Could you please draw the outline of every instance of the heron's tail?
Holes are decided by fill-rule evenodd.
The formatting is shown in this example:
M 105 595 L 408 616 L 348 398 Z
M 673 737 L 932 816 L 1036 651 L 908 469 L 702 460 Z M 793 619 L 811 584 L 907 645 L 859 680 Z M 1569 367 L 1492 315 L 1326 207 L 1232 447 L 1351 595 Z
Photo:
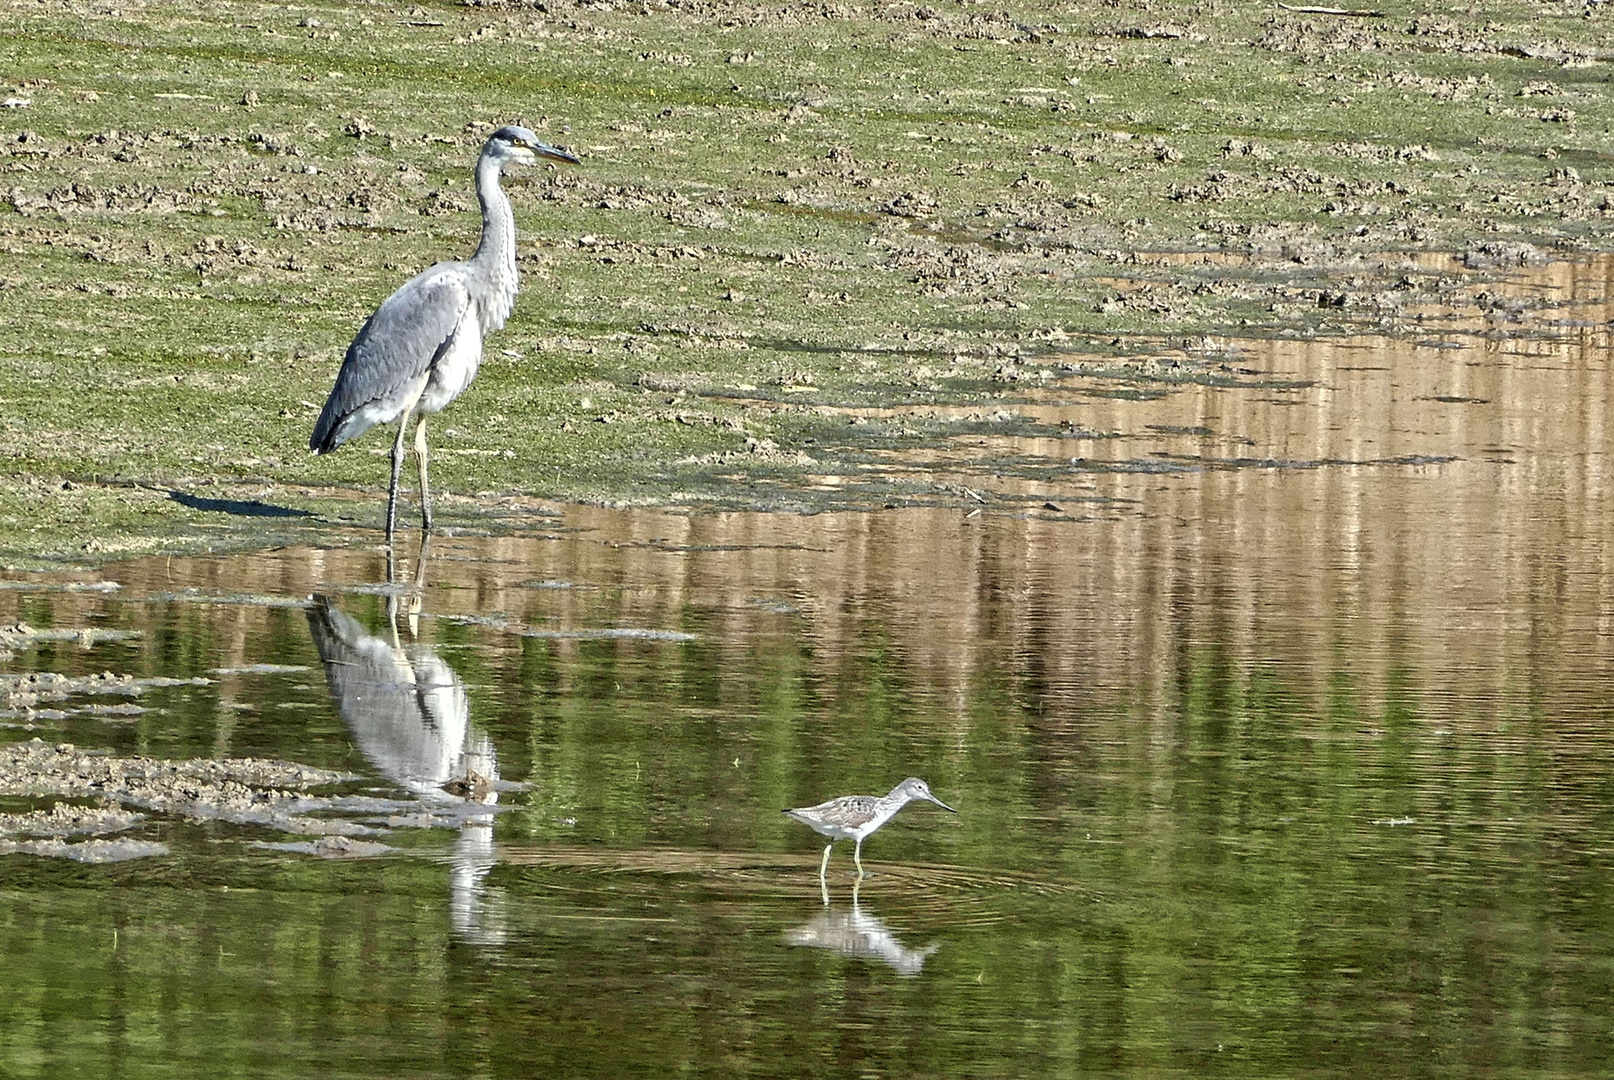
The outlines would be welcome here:
M 334 451 L 346 441 L 349 435 L 343 422 L 347 417 L 340 414 L 335 405 L 335 394 L 333 393 L 326 403 L 315 425 L 309 441 L 309 449 L 321 455 Z

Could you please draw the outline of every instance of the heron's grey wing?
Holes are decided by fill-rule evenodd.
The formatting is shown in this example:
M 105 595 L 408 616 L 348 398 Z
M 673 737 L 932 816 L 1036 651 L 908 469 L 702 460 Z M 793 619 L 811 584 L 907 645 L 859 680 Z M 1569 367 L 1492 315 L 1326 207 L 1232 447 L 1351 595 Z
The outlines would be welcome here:
M 376 310 L 350 344 L 335 383 L 311 435 L 310 448 L 325 454 L 377 423 L 395 419 L 422 378 L 451 343 L 472 301 L 462 279 L 463 264 L 446 263 L 435 266 L 403 285 Z

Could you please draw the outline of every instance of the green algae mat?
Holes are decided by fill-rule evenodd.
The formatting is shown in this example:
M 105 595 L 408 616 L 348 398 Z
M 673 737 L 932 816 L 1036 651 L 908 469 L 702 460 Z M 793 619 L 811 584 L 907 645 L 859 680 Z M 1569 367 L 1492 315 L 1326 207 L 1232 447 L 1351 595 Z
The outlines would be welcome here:
M 1432 305 L 1476 302 L 1473 276 L 1608 246 L 1614 23 L 1599 5 L 1490 3 L 1432 14 L 1413 4 L 1343 10 L 1232 1 L 1200 8 L 1152 3 L 626 3 L 322 4 L 0 3 L 0 563 L 27 566 L 325 536 L 338 522 L 379 523 L 388 436 L 379 432 L 326 459 L 306 452 L 307 434 L 349 339 L 375 304 L 421 267 L 471 251 L 479 225 L 469 166 L 495 125 L 520 121 L 584 159 L 581 168 L 528 170 L 506 180 L 519 222 L 525 291 L 471 390 L 434 425 L 444 522 L 464 528 L 520 528 L 545 501 L 805 509 L 968 498 L 968 493 L 855 482 L 861 461 L 928 443 L 933 431 L 869 420 L 913 403 L 979 407 L 978 421 L 1048 380 L 1100 370 L 1148 394 L 1157 383 L 1225 374 L 1187 344 L 1221 337 L 1414 332 Z

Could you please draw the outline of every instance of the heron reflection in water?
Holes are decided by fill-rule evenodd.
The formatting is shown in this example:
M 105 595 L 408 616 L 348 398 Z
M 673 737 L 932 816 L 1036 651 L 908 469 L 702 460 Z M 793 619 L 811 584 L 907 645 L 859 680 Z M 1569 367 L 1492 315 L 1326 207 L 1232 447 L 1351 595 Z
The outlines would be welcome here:
M 912 949 L 904 946 L 882 921 L 861 906 L 859 892 L 862 883 L 860 878 L 854 885 L 851 910 L 837 910 L 831 907 L 827 887 L 823 887 L 824 910 L 808 923 L 786 932 L 786 939 L 790 944 L 832 950 L 848 957 L 881 960 L 901 975 L 912 976 L 920 973 L 926 961 L 941 945 L 934 943 L 922 949 Z
M 307 613 L 314 644 L 322 662 L 333 701 L 362 753 L 382 775 L 420 800 L 427 821 L 458 825 L 459 833 L 451 861 L 451 922 L 456 935 L 480 944 L 501 945 L 505 937 L 501 897 L 483 883 L 498 857 L 493 837 L 493 810 L 501 786 L 494 747 L 487 735 L 470 724 L 468 696 L 461 678 L 428 644 L 401 644 L 398 627 L 400 614 L 406 615 L 412 638 L 417 637 L 430 544 L 423 540 L 414 581 L 404 583 L 390 554 L 386 636 L 373 635 L 326 596 L 316 596 Z

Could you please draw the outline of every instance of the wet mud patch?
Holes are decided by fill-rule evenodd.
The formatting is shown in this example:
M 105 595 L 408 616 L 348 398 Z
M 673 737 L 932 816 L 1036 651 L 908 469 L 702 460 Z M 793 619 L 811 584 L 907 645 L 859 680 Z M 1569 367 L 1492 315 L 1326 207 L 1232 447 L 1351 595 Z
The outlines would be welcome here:
M 482 821 L 494 810 L 481 804 L 460 813 L 450 804 L 433 808 L 414 801 L 363 794 L 328 794 L 331 789 L 353 789 L 359 776 L 283 761 L 242 758 L 170 760 L 128 756 L 66 744 L 49 744 L 37 738 L 0 747 L 0 798 L 50 803 L 36 810 L 0 815 L 0 852 L 35 854 L 93 863 L 167 854 L 170 844 L 127 836 L 93 840 L 73 839 L 161 829 L 162 822 L 217 823 L 241 828 L 224 838 L 247 839 L 255 829 L 309 836 L 312 840 L 285 842 L 251 841 L 260 848 L 337 858 L 367 857 L 394 850 L 375 838 L 400 828 L 458 827 L 472 814 Z
M 104 642 L 129 640 L 137 636 L 136 632 L 98 627 L 62 628 L 35 628 L 24 621 L 0 626 L 0 660 L 14 659 L 18 652 L 36 647 L 44 642 L 69 642 L 88 648 Z M 79 591 L 64 585 L 56 585 L 43 591 Z
M 96 838 L 130 831 L 146 820 L 146 815 L 112 804 L 89 806 L 63 801 L 46 808 L 29 812 L 0 814 L 0 854 L 30 854 L 95 864 L 166 854 L 170 846 L 160 842 L 122 837 L 103 839 Z
M 146 809 L 195 811 L 195 816 L 274 814 L 297 811 L 298 793 L 351 781 L 353 776 L 281 761 L 260 761 L 251 759 L 170 761 L 135 757 L 121 757 L 65 744 L 52 745 L 37 739 L 0 748 L 0 795 L 123 798 Z
M 371 841 L 358 840 L 348 836 L 331 836 L 312 841 L 273 842 L 265 841 L 254 842 L 253 846 L 268 851 L 309 855 L 329 859 L 369 858 L 390 853 L 396 850 L 388 845 Z
M 59 837 L 78 835 L 96 835 L 121 832 L 131 828 L 145 819 L 145 815 L 128 811 L 118 807 L 89 807 L 60 802 L 47 809 L 21 814 L 0 814 L 0 835 L 10 836 Z
M 41 722 L 58 720 L 71 716 L 91 716 L 107 719 L 137 716 L 146 710 L 134 701 L 111 704 L 92 703 L 65 707 L 61 704 L 82 697 L 111 697 L 136 698 L 153 689 L 183 686 L 208 686 L 212 681 L 204 677 L 176 678 L 159 676 L 139 678 L 129 674 L 118 675 L 108 671 L 97 674 L 74 676 L 54 672 L 0 673 L 0 722 L 12 721 L 12 726 L 28 728 Z M 110 636 L 108 640 L 124 640 L 135 635 Z M 76 632 L 69 640 L 83 642 Z
M 165 843 L 127 839 L 96 839 L 72 842 L 58 839 L 36 840 L 15 840 L 0 836 L 0 854 L 25 854 L 51 858 L 59 858 L 87 864 L 104 864 L 165 855 L 171 850 Z

